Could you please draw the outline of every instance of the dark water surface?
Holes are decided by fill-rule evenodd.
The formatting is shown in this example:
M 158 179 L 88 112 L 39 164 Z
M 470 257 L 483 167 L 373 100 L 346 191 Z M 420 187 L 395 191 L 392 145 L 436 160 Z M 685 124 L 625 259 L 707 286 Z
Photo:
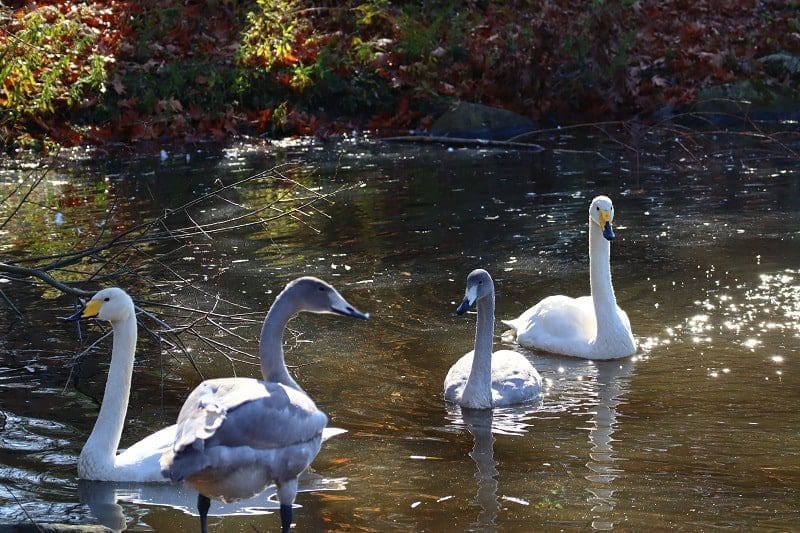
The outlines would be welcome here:
M 298 530 L 476 530 L 798 528 L 800 516 L 800 161 L 766 155 L 751 145 L 720 145 L 714 154 L 692 157 L 667 140 L 638 157 L 602 139 L 565 139 L 560 148 L 586 151 L 530 154 L 366 144 L 302 145 L 267 151 L 253 146 L 175 154 L 168 159 L 117 156 L 77 161 L 48 181 L 36 200 L 42 208 L 0 233 L 0 253 L 16 255 L 23 246 L 41 255 L 67 245 L 77 229 L 101 221 L 109 208 L 118 214 L 111 223 L 115 230 L 180 204 L 201 192 L 289 160 L 316 170 L 293 175 L 306 186 L 323 193 L 351 184 L 319 212 L 257 228 L 193 239 L 168 261 L 174 273 L 192 279 L 212 296 L 180 291 L 175 301 L 204 307 L 217 294 L 263 314 L 283 284 L 301 274 L 323 277 L 374 318 L 365 323 L 332 316 L 302 316 L 290 324 L 300 335 L 286 356 L 299 382 L 345 434 L 326 442 L 301 486 L 295 518 Z M 196 531 L 198 519 L 178 507 L 194 508 L 194 494 L 185 488 L 77 482 L 75 460 L 93 425 L 104 386 L 110 344 L 90 353 L 73 369 L 72 358 L 101 334 L 92 324 L 82 345 L 74 328 L 55 320 L 71 311 L 71 299 L 2 282 L 0 288 L 26 313 L 22 319 L 0 306 L 0 409 L 6 418 L 0 437 L 0 523 L 40 521 L 103 523 L 118 530 Z M 641 351 L 634 359 L 596 363 L 523 350 L 545 378 L 547 392 L 540 405 L 466 414 L 442 402 L 442 382 L 449 366 L 471 348 L 476 317 L 455 317 L 469 270 L 483 266 L 496 278 L 498 318 L 512 318 L 544 296 L 588 294 L 587 207 L 593 196 L 603 193 L 615 201 L 617 239 L 612 244 L 612 265 L 617 301 L 629 316 Z M 174 421 L 181 402 L 199 379 L 185 358 L 162 356 L 153 342 L 140 343 L 123 446 Z M 276 530 L 279 519 L 266 495 L 209 522 L 214 531 Z M 255 181 L 193 213 L 202 222 L 236 212 L 236 204 L 259 207 L 282 193 L 281 186 Z M 198 343 L 192 346 L 205 377 L 232 375 L 231 363 Z M 0 173 L 0 192 L 4 198 L 24 172 L 16 168 Z M 236 330 L 255 354 L 259 323 Z M 155 288 L 144 283 L 127 289 L 144 297 Z M 258 375 L 254 366 L 236 365 L 238 375 Z M 144 269 L 168 279 L 155 259 Z M 514 346 L 502 339 L 498 322 L 496 346 Z M 53 224 L 56 210 L 66 223 Z

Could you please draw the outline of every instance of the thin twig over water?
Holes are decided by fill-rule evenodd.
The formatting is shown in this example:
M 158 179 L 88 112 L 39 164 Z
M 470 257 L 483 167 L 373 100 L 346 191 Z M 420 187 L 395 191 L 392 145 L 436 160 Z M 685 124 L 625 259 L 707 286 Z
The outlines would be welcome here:
M 45 255 L 31 255 L 0 258 L 0 278 L 16 286 L 46 286 L 76 298 L 90 298 L 101 283 L 146 288 L 133 295 L 139 324 L 155 342 L 172 356 L 182 354 L 202 379 L 200 368 L 186 340 L 191 339 L 225 358 L 235 371 L 235 363 L 255 364 L 256 356 L 233 344 L 244 344 L 249 340 L 235 331 L 259 323 L 262 312 L 253 312 L 245 305 L 222 297 L 207 290 L 208 280 L 217 280 L 228 269 L 221 267 L 202 282 L 195 277 L 181 275 L 174 266 L 174 255 L 186 247 L 211 246 L 217 237 L 254 227 L 266 227 L 284 217 L 318 232 L 308 220 L 314 216 L 326 216 L 323 206 L 331 205 L 335 196 L 349 187 L 344 186 L 325 192 L 306 186 L 293 177 L 311 170 L 295 163 L 283 163 L 228 184 L 217 183 L 215 188 L 174 208 L 165 209 L 161 214 L 116 231 L 112 230 L 119 212 L 114 196 L 96 235 L 83 237 L 87 245 Z M 227 199 L 225 194 L 258 180 L 280 188 L 264 205 L 250 206 Z M 27 190 L 20 185 L 8 196 L 22 195 L 2 224 L 7 225 L 22 212 L 27 202 L 33 205 L 32 195 L 51 170 L 47 168 L 35 177 Z M 196 214 L 222 202 L 236 210 L 224 219 L 202 223 Z M 20 317 L 26 312 L 13 303 L 12 293 L 0 293 L 0 301 Z M 95 340 L 78 355 L 78 360 L 109 336 L 108 332 Z

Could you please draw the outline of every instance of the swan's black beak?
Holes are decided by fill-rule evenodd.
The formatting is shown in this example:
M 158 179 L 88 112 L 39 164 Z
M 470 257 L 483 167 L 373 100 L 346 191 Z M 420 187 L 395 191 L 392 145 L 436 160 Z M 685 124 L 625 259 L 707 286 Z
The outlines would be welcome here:
M 615 234 L 612 228 L 611 223 L 610 221 L 607 221 L 604 226 L 603 231 L 603 237 L 609 241 L 610 241 L 614 240 L 615 236 Z
M 60 317 L 60 319 L 66 322 L 71 322 L 80 320 L 84 311 L 83 307 L 80 309 L 75 313 L 74 314 L 67 317 Z
M 462 315 L 468 311 L 472 305 L 473 302 L 471 302 L 469 297 L 467 296 L 466 295 L 462 302 L 458 307 L 456 310 L 457 315 Z
M 369 314 L 361 312 L 350 305 L 346 305 L 345 308 L 331 307 L 331 312 L 345 316 L 359 319 L 364 320 L 369 320 Z

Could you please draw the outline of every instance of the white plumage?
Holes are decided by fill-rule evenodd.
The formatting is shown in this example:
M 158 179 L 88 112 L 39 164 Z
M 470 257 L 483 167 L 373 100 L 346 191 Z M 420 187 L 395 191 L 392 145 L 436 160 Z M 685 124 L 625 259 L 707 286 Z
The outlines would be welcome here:
M 513 328 L 518 344 L 555 353 L 595 360 L 620 358 L 632 355 L 636 352 L 636 343 L 632 334 L 628 316 L 616 303 L 611 277 L 610 264 L 610 242 L 615 237 L 611 224 L 614 217 L 613 204 L 607 196 L 598 196 L 592 202 L 589 209 L 590 296 L 575 298 L 559 295 L 545 298 L 515 319 L 502 322 Z
M 102 404 L 95 425 L 80 454 L 77 465 L 78 477 L 86 480 L 151 482 L 168 481 L 160 472 L 159 458 L 174 442 L 176 426 L 170 426 L 150 435 L 121 452 L 117 454 L 128 405 L 137 338 L 137 325 L 133 300 L 120 288 L 108 288 L 100 291 L 93 296 L 82 310 L 67 319 L 69 321 L 93 317 L 111 322 L 113 330 L 112 356 Z

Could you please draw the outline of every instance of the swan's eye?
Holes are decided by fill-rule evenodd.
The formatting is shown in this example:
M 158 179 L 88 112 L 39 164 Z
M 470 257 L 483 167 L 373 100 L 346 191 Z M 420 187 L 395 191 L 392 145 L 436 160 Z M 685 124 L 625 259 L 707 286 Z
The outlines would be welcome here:
M 600 210 L 599 206 L 596 206 L 596 210 L 599 211 Z
M 324 288 L 326 287 L 320 286 L 318 290 L 321 291 L 325 292 L 323 291 L 327 290 Z
M 109 302 L 110 300 L 109 296 L 108 298 L 107 296 L 104 300 L 104 302 Z
M 478 283 L 479 285 L 483 283 L 481 279 Z

